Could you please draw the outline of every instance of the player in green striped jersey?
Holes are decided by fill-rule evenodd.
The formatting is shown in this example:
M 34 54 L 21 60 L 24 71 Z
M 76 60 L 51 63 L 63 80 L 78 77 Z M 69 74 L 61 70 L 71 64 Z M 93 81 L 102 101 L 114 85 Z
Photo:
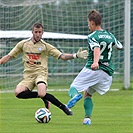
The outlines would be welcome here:
M 77 76 L 72 83 L 70 87 L 70 89 L 68 93 L 71 98 L 68 102 L 67 106 L 69 107 L 67 108 L 71 108 L 82 98 L 82 94 L 78 93 L 84 91 L 84 103 L 85 117 L 82 124 L 91 125 L 91 117 L 93 108 L 92 95 L 96 92 L 97 92 L 102 95 L 106 93 L 109 90 L 112 83 L 112 76 L 114 72 L 114 68 L 111 60 L 113 47 L 119 50 L 123 48 L 122 44 L 114 37 L 114 35 L 107 31 L 102 29 L 101 26 L 102 18 L 99 12 L 95 10 L 92 10 L 88 15 L 88 26 L 92 33 L 88 35 L 88 57 L 87 62 L 85 66 Z

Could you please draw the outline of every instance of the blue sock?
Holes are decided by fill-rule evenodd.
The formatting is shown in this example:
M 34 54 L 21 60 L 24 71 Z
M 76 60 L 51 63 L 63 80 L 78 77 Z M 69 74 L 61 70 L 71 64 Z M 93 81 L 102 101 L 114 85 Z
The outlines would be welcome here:
M 85 113 L 85 117 L 91 117 L 93 108 L 93 103 L 91 98 L 89 97 L 88 97 L 84 99 L 84 105 Z
M 70 87 L 69 92 L 68 90 L 68 94 L 71 98 L 74 97 L 77 93 L 78 95 L 78 92 L 76 88 L 74 87 Z

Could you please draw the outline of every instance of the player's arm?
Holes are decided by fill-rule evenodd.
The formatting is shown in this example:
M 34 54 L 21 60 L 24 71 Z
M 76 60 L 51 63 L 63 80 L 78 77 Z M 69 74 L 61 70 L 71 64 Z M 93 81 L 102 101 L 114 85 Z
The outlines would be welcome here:
M 94 50 L 93 55 L 94 53 L 94 57 L 93 64 L 91 66 L 92 70 L 98 69 L 99 68 L 99 64 L 98 64 L 100 57 L 100 48 L 99 47 L 95 47 Z
M 73 54 L 68 54 L 64 53 L 62 54 L 61 54 L 59 59 L 65 60 L 69 60 L 74 59 L 74 58 Z
M 113 47 L 118 50 L 122 50 L 123 48 L 122 44 L 117 40 L 115 38 L 115 45 Z
M 10 60 L 11 58 L 11 56 L 10 55 L 7 55 L 3 56 L 0 60 L 0 64 L 4 64 Z
M 15 58 L 16 57 L 22 52 L 22 49 L 23 43 L 21 42 L 17 44 L 7 55 L 3 56 L 0 60 L 0 64 L 4 64 L 10 60 L 11 58 Z
M 64 60 L 68 60 L 72 59 L 79 58 L 87 59 L 88 53 L 88 51 L 87 50 L 83 50 L 82 52 L 82 48 L 79 48 L 78 52 L 74 54 L 69 54 L 65 53 L 60 56 L 60 59 Z

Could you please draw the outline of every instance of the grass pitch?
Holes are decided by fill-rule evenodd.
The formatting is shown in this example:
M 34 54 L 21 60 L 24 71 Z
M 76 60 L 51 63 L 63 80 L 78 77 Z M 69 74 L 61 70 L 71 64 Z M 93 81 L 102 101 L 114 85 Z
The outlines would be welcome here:
M 64 112 L 53 105 L 52 104 L 50 110 L 52 114 L 52 118 L 50 122 L 46 124 L 42 124 L 38 123 L 37 122 L 34 117 L 34 114 L 37 109 L 43 107 L 43 102 L 39 99 L 30 99 L 26 100 L 22 99 L 17 99 L 14 95 L 13 93 L 4 93 L 0 94 L 0 133 L 132 133 L 133 131 L 133 120 L 132 122 L 133 112 L 132 108 L 133 102 L 133 98 L 132 96 L 133 92 L 130 90 L 125 91 L 123 90 L 119 90 L 121 91 L 113 92 L 109 92 L 102 96 L 96 93 L 93 97 L 94 107 L 93 113 L 92 116 L 92 125 L 90 126 L 86 125 L 82 125 L 82 121 L 84 117 L 83 103 L 83 99 L 79 101 L 76 105 L 72 110 L 74 114 L 73 116 L 68 116 L 63 113 Z M 67 103 L 69 99 L 67 92 L 50 92 L 60 99 L 63 103 Z

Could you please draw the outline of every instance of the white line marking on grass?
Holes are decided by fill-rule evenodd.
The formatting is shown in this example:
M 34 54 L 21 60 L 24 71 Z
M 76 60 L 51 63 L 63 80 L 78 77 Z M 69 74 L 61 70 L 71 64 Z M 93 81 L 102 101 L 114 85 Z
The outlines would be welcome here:
M 54 92 L 58 91 L 61 92 L 65 91 L 69 91 L 69 89 L 47 89 L 48 92 L 51 92 L 56 91 Z M 1 90 L 0 93 L 14 93 L 14 90 Z M 121 89 L 111 89 L 108 91 L 119 91 Z
M 0 93 L 11 93 L 15 91 L 12 90 L 1 90 Z
M 111 89 L 108 91 L 119 91 L 121 89 Z

